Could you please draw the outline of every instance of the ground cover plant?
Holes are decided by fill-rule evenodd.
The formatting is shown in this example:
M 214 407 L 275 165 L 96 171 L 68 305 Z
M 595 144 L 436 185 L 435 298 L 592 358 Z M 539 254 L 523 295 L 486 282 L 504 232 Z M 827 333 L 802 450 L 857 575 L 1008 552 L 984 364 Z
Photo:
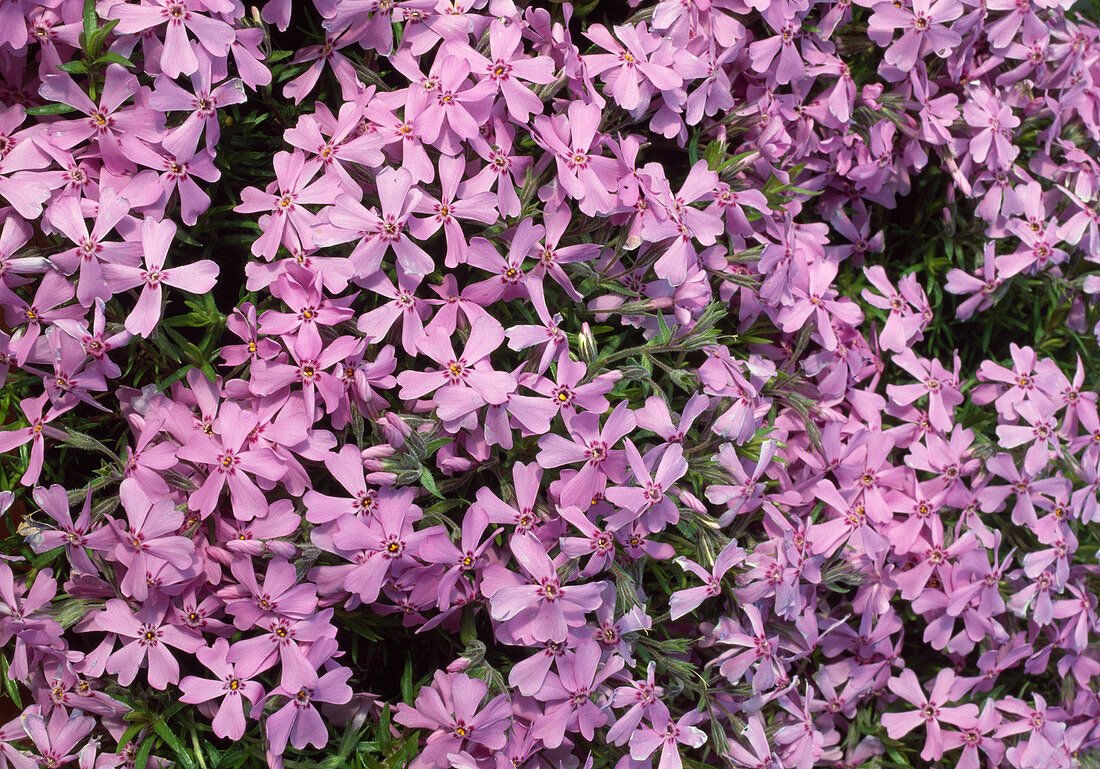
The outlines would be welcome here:
M 1100 766 L 1100 535 L 1100 306 L 1100 39 L 1097 6 L 1050 0 L 707 0 L 524 2 L 497 0 L 3 0 L 0 4 L 0 490 L 0 668 L 7 700 L 0 728 L 0 769 L 79 768 L 568 769 L 997 766 L 1045 769 Z

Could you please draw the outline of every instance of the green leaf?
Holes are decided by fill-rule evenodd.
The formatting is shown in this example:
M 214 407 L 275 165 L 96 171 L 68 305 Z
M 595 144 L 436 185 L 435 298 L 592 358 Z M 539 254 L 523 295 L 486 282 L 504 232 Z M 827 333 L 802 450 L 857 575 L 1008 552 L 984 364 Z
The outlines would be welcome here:
M 407 704 L 412 705 L 415 699 L 415 693 L 413 690 L 413 669 L 411 656 L 406 655 L 406 663 L 402 674 L 400 683 L 403 701 Z
M 75 60 L 59 65 L 59 69 L 71 74 L 84 74 L 89 72 L 90 68 L 83 61 Z
M 420 471 L 419 479 L 422 485 L 434 496 L 440 499 L 445 499 L 444 495 L 440 492 L 428 467 L 422 467 Z
M 152 749 L 154 740 L 150 738 L 146 738 L 142 743 L 138 750 L 135 758 L 134 769 L 145 769 L 148 757 Z
M 9 667 L 5 656 L 0 655 L 0 674 L 3 678 L 5 691 L 14 704 L 21 710 L 23 708 L 17 683 L 9 673 Z
M 42 553 L 32 562 L 32 569 L 39 570 L 46 566 L 56 559 L 64 550 L 64 546 L 60 546 Z
M 64 114 L 77 110 L 69 105 L 60 103 L 48 104 L 26 109 L 26 114 L 32 116 Z
M 193 367 L 184 365 L 159 383 L 157 389 L 164 393 L 171 385 L 184 378 L 186 375 Z
M 83 29 L 84 43 L 88 44 L 91 40 L 98 27 L 98 20 L 96 10 L 96 0 L 85 0 L 83 6 Z
M 700 133 L 697 131 L 693 133 L 688 146 L 688 152 L 689 162 L 691 166 L 694 166 L 698 159 L 698 146 Z
M 128 68 L 135 66 L 130 60 L 119 54 L 110 51 L 103 54 L 96 59 L 95 65 L 105 67 L 110 64 L 118 64 Z
M 156 733 L 173 751 L 179 759 L 185 769 L 195 769 L 195 762 L 189 751 L 185 747 L 180 739 L 172 732 L 164 721 L 163 716 L 156 719 L 152 725 L 153 729 Z
M 391 726 L 391 710 L 388 702 L 383 706 L 377 730 L 377 735 L 380 752 L 387 753 L 392 742 L 392 736 L 390 732 Z
M 127 728 L 119 739 L 117 744 L 122 747 L 133 741 L 142 730 L 146 728 L 147 724 L 145 718 L 147 714 L 136 711 L 132 711 L 124 716 L 124 720 L 134 720 L 134 718 L 142 718 L 139 722 L 133 724 Z
M 120 19 L 111 19 L 92 34 L 92 41 L 94 45 L 100 48 L 108 35 L 111 34 L 121 21 Z
M 672 332 L 665 320 L 663 313 L 656 313 L 660 331 L 658 335 L 652 340 L 652 344 L 657 345 L 667 344 L 672 339 Z

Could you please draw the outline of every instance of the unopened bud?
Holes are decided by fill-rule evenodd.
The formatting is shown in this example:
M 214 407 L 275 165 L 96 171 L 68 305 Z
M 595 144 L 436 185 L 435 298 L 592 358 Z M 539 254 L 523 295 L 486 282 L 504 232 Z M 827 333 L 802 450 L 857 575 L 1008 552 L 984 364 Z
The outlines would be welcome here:
M 409 425 L 397 415 L 390 413 L 386 413 L 377 420 L 380 427 L 387 442 L 395 448 L 400 448 L 404 446 L 406 438 L 410 435 L 412 431 Z
M 696 513 L 701 515 L 707 512 L 706 508 L 701 501 L 688 491 L 684 490 L 680 490 L 677 495 L 679 500 L 686 507 Z
M 447 475 L 458 473 L 466 472 L 474 467 L 474 462 L 468 458 L 452 456 L 453 457 L 440 458 L 439 463 L 439 467 L 442 472 Z
M 460 657 L 445 667 L 447 673 L 459 673 L 463 672 L 469 668 L 471 663 L 471 659 L 464 657 Z
M 377 470 L 382 468 L 382 461 L 394 456 L 396 452 L 393 446 L 387 445 L 378 445 L 365 448 L 361 451 L 361 456 L 364 467 Z
M 79 599 L 68 599 L 56 604 L 52 607 L 52 613 L 54 618 L 64 629 L 68 629 L 84 618 L 88 613 L 91 605 L 87 602 Z
M 591 363 L 596 360 L 597 354 L 597 347 L 594 335 L 588 323 L 584 322 L 578 337 L 578 352 L 580 359 L 586 363 Z
M 378 486 L 387 487 L 397 485 L 397 477 L 393 473 L 387 472 L 367 472 L 365 476 L 367 483 Z

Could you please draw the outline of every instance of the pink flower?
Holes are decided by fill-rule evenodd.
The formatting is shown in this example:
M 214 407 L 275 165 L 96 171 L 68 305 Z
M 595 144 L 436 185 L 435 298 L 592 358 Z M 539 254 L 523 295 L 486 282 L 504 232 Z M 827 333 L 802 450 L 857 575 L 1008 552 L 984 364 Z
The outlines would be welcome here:
M 189 30 L 208 53 L 215 57 L 224 57 L 235 39 L 234 29 L 226 22 L 205 16 L 205 12 L 233 12 L 233 5 L 227 0 L 150 0 L 148 5 L 118 4 L 111 9 L 111 18 L 120 20 L 116 30 L 120 34 L 139 33 L 166 23 L 164 44 L 160 58 L 160 66 L 163 72 L 174 79 L 182 74 L 190 75 L 199 69 L 199 58 L 184 30 Z
M 262 587 L 258 582 L 251 557 L 236 557 L 231 565 L 232 572 L 238 583 L 219 592 L 218 596 L 226 602 L 225 612 L 232 616 L 235 627 L 241 631 L 266 623 L 275 618 L 282 617 L 298 620 L 311 616 L 317 608 L 316 587 L 311 584 L 298 584 L 295 568 L 289 561 L 279 558 L 269 560 Z
M 449 755 L 478 746 L 493 751 L 501 750 L 507 742 L 506 733 L 513 713 L 504 693 L 481 706 L 489 689 L 484 682 L 461 673 L 446 673 L 437 670 L 431 686 L 421 687 L 414 706 L 399 704 L 394 715 L 394 720 L 408 727 L 433 730 L 428 737 L 426 746 L 409 766 L 413 769 L 450 766 Z
M 271 752 L 276 755 L 283 754 L 288 743 L 298 751 L 309 745 L 322 749 L 329 740 L 329 731 L 314 703 L 347 704 L 354 694 L 347 682 L 353 672 L 350 668 L 338 667 L 318 676 L 311 665 L 302 669 L 302 678 L 287 689 L 284 676 L 284 685 L 271 692 L 268 697 L 282 695 L 287 701 L 282 707 L 267 717 L 265 726 Z M 254 705 L 252 717 L 258 717 L 263 701 Z
M 596 728 L 604 725 L 608 719 L 606 711 L 598 707 L 591 699 L 603 682 L 621 670 L 624 664 L 622 658 L 613 654 L 604 661 L 598 644 L 591 639 L 579 643 L 575 653 L 567 653 L 555 660 L 557 674 L 549 677 L 535 697 L 547 703 L 545 713 L 535 720 L 531 733 L 549 748 L 555 748 L 562 744 L 566 731 L 578 732 L 589 740 L 593 739 Z
M 142 227 L 142 246 L 145 268 L 115 263 L 104 264 L 102 269 L 112 291 L 117 292 L 140 286 L 142 291 L 137 303 L 126 319 L 125 327 L 131 334 L 148 337 L 155 329 L 160 319 L 163 292 L 162 285 L 167 285 L 197 294 L 207 293 L 215 285 L 219 269 L 213 261 L 203 260 L 179 267 L 164 268 L 168 250 L 176 234 L 176 224 L 169 220 L 161 221 L 145 218 Z
M 675 620 L 690 613 L 709 597 L 715 597 L 722 594 L 722 579 L 727 572 L 736 565 L 744 561 L 745 551 L 737 544 L 736 540 L 731 540 L 716 558 L 712 570 L 709 572 L 698 564 L 685 557 L 678 558 L 677 563 L 685 570 L 694 574 L 705 582 L 705 586 L 689 588 L 674 592 L 670 599 L 670 618 Z
M 196 555 L 192 539 L 177 535 L 184 522 L 184 513 L 176 510 L 169 499 L 158 496 L 155 502 L 134 478 L 123 479 L 119 489 L 120 499 L 126 514 L 127 524 L 125 528 L 113 519 L 108 519 L 117 541 L 113 548 L 116 559 L 128 568 L 120 584 L 124 594 L 145 602 L 149 597 L 148 576 L 166 561 L 178 570 L 189 569 Z
M 0 432 L 0 453 L 9 451 L 31 441 L 30 461 L 20 481 L 23 485 L 30 486 L 36 483 L 40 474 L 44 459 L 44 439 L 47 435 L 56 439 L 66 438 L 66 432 L 46 425 L 72 406 L 60 408 L 54 407 L 43 416 L 43 408 L 49 396 L 44 393 L 38 397 L 25 399 L 20 402 L 20 407 L 29 423 L 27 427 Z
M 555 155 L 558 173 L 557 182 L 570 196 L 579 201 L 582 212 L 588 215 L 611 210 L 615 203 L 609 191 L 615 188 L 612 184 L 616 176 L 616 160 L 594 154 L 603 140 L 598 130 L 602 113 L 597 105 L 575 101 L 568 104 L 567 113 L 548 117 L 540 115 L 535 118 L 533 137 Z
M 141 242 L 106 242 L 106 238 L 128 213 L 130 209 L 129 203 L 110 189 L 104 189 L 100 192 L 104 199 L 99 208 L 94 225 L 90 234 L 77 195 L 67 195 L 54 202 L 47 211 L 46 217 L 52 226 L 61 231 L 76 247 L 50 257 L 53 263 L 68 275 L 79 269 L 76 297 L 83 306 L 90 307 L 97 300 L 109 300 L 114 292 L 108 285 L 101 267 L 116 264 L 132 267 L 140 262 Z
M 913 68 L 917 60 L 933 51 L 943 59 L 963 41 L 961 35 L 943 26 L 948 22 L 953 21 L 963 14 L 963 5 L 956 0 L 914 0 L 912 8 L 898 7 L 886 2 L 876 3 L 873 7 L 873 14 L 868 21 L 868 34 L 881 45 L 883 40 L 889 41 L 895 29 L 902 28 L 903 32 L 900 39 L 890 44 L 884 55 L 885 62 L 907 73 Z
M 471 324 L 471 334 L 460 356 L 455 354 L 448 335 L 440 332 L 424 334 L 418 343 L 419 350 L 441 366 L 437 371 L 402 371 L 396 380 L 400 386 L 399 397 L 406 400 L 420 398 L 443 387 L 455 391 L 446 396 L 441 392 L 435 396 L 441 407 L 441 417 L 447 420 L 448 408 L 460 407 L 456 400 L 473 402 L 479 404 L 502 404 L 516 387 L 512 374 L 492 370 L 489 356 L 504 340 L 503 327 L 496 321 L 485 315 Z M 469 409 L 458 409 L 464 413 Z
M 964 104 L 962 111 L 964 119 L 975 131 L 969 142 L 970 155 L 974 163 L 985 164 L 993 168 L 1005 168 L 1019 155 L 1019 148 L 1012 143 L 1012 130 L 1020 125 L 1020 119 L 1014 115 L 1011 106 L 997 99 L 989 89 L 982 86 L 971 88 L 971 97 Z M 952 0 L 940 0 L 940 2 L 952 2 Z
M 635 760 L 645 760 L 660 748 L 661 753 L 657 769 L 680 769 L 683 765 L 679 755 L 678 745 L 684 745 L 695 748 L 702 746 L 706 741 L 706 733 L 692 725 L 704 720 L 705 716 L 701 711 L 689 711 L 675 721 L 669 716 L 663 725 L 658 719 L 653 722 L 655 728 L 643 728 L 635 731 L 630 737 L 630 756 Z
M 629 112 L 644 112 L 655 92 L 675 90 L 684 84 L 683 77 L 673 68 L 676 52 L 666 39 L 648 32 L 645 23 L 635 25 L 623 25 L 614 27 L 615 37 L 602 25 L 594 24 L 585 32 L 585 36 L 610 53 L 604 54 L 591 54 L 584 57 L 589 73 L 593 76 L 601 76 L 618 105 Z
M 951 669 L 941 670 L 934 680 L 930 694 L 925 694 L 912 670 L 904 669 L 899 676 L 891 678 L 888 683 L 890 690 L 907 702 L 917 706 L 917 710 L 900 713 L 886 713 L 881 716 L 882 722 L 891 738 L 897 740 L 923 723 L 927 732 L 925 744 L 920 756 L 927 761 L 939 761 L 945 749 L 941 721 L 958 726 L 966 726 L 974 723 L 978 716 L 978 706 L 969 703 L 954 707 L 946 707 L 947 703 L 960 699 L 969 689 L 968 681 L 957 678 Z
M 79 711 L 67 713 L 64 707 L 54 707 L 47 721 L 45 716 L 37 714 L 23 715 L 19 720 L 20 725 L 33 743 L 41 759 L 41 764 L 31 762 L 32 766 L 44 765 L 61 766 L 75 762 L 77 758 L 76 747 L 92 730 L 96 724 L 96 719 L 86 715 L 81 715 Z M 4 23 L 1 16 L 0 24 Z
M 220 125 L 217 113 L 218 108 L 245 102 L 247 98 L 242 82 L 236 78 L 214 87 L 207 58 L 203 57 L 195 74 L 191 75 L 192 94 L 183 89 L 166 75 L 159 75 L 155 82 L 155 88 L 149 100 L 151 106 L 163 112 L 180 111 L 189 113 L 182 124 L 170 130 L 162 145 L 171 154 L 186 157 L 194 155 L 201 135 L 205 132 L 205 149 L 214 150 L 220 137 Z
M 207 476 L 201 486 L 190 495 L 189 505 L 203 517 L 209 515 L 217 506 L 222 489 L 228 485 L 235 518 L 248 521 L 267 508 L 263 494 L 249 475 L 253 473 L 269 480 L 277 480 L 285 473 L 285 467 L 269 448 L 245 448 L 251 432 L 259 422 L 255 413 L 245 411 L 235 403 L 229 402 L 222 406 L 215 425 L 216 432 L 209 436 L 202 432 L 196 432 L 186 444 L 180 447 L 178 454 L 180 459 L 208 467 Z
M 381 205 L 381 214 L 365 208 L 349 195 L 341 195 L 327 214 L 327 225 L 318 229 L 315 239 L 318 245 L 330 245 L 359 239 L 349 258 L 358 275 L 369 276 L 377 273 L 387 252 L 393 249 L 402 272 L 414 276 L 426 275 L 434 268 L 434 262 L 422 248 L 413 242 L 406 230 L 410 216 L 419 204 L 423 193 L 413 186 L 413 176 L 405 169 L 387 168 L 377 176 L 378 194 Z
M 69 105 L 86 115 L 87 119 L 64 120 L 51 124 L 49 131 L 50 140 L 60 148 L 67 149 L 74 147 L 89 139 L 94 139 L 107 171 L 120 174 L 134 168 L 131 155 L 142 150 L 149 151 L 147 144 L 159 140 L 162 136 L 164 120 L 163 113 L 143 106 L 121 107 L 124 102 L 138 94 L 141 88 L 136 77 L 117 64 L 112 64 L 107 67 L 105 80 L 98 107 L 68 75 L 46 75 L 39 90 L 44 99 Z
M 553 60 L 546 56 L 523 56 L 523 42 L 520 25 L 504 23 L 498 19 L 489 26 L 489 58 L 469 48 L 461 50 L 461 54 L 467 59 L 474 73 L 494 84 L 503 98 L 509 114 L 517 124 L 528 124 L 532 113 L 541 114 L 543 110 L 543 103 L 523 82 L 545 84 L 553 81 L 555 68 Z
M 337 180 L 324 175 L 314 180 L 323 167 L 319 161 L 307 161 L 300 149 L 290 153 L 277 153 L 273 161 L 277 177 L 263 192 L 251 186 L 241 191 L 242 203 L 233 209 L 239 213 L 269 212 L 260 218 L 262 234 L 252 245 L 252 253 L 269 260 L 275 256 L 281 243 L 293 252 L 313 243 L 312 231 L 317 223 L 317 217 L 306 209 L 306 205 L 329 203 L 337 196 L 339 187 Z
M 600 605 L 605 582 L 600 582 L 575 585 L 563 585 L 550 558 L 541 544 L 532 535 L 519 533 L 511 537 L 510 548 L 520 567 L 531 579 L 525 584 L 514 574 L 498 564 L 491 565 L 483 577 L 482 590 L 489 599 L 492 618 L 507 623 L 511 633 L 540 642 L 565 640 L 570 627 L 579 627 L 585 623 L 585 614 Z
M 223 698 L 211 723 L 216 736 L 238 741 L 244 735 L 246 724 L 244 713 L 244 699 L 248 700 L 255 706 L 264 695 L 263 685 L 249 678 L 256 673 L 248 669 L 255 661 L 235 665 L 227 660 L 229 642 L 224 638 L 217 638 L 212 647 L 199 648 L 196 653 L 198 660 L 218 678 L 212 679 L 189 676 L 184 677 L 179 684 L 182 694 L 179 701 L 191 704 L 200 704 L 219 697 Z
M 95 615 L 95 624 L 99 629 L 131 640 L 111 654 L 106 664 L 106 672 L 117 675 L 120 685 L 129 686 L 135 678 L 143 662 L 147 662 L 147 676 L 149 685 L 162 691 L 170 684 L 179 683 L 179 664 L 167 647 L 173 647 L 192 655 L 203 647 L 202 639 L 196 635 L 189 634 L 165 621 L 167 602 L 157 600 L 146 603 L 135 614 L 122 599 L 111 599 L 106 602 L 104 610 Z
M 910 348 L 893 357 L 894 363 L 918 380 L 920 384 L 904 385 L 887 385 L 887 393 L 893 401 L 902 405 L 908 405 L 918 398 L 927 395 L 929 420 L 933 427 L 945 433 L 952 429 L 954 407 L 963 403 L 964 399 L 959 389 L 959 380 L 961 363 L 956 353 L 953 371 L 949 371 L 936 360 L 929 361 L 917 358 Z
M 635 421 L 626 401 L 621 401 L 600 429 L 598 415 L 590 412 L 575 415 L 568 420 L 567 425 L 571 440 L 555 434 L 548 434 L 540 439 L 537 460 L 540 466 L 548 469 L 583 461 L 582 469 L 567 481 L 560 492 L 562 505 L 587 508 L 596 492 L 602 492 L 608 479 L 620 484 L 624 479 L 625 467 L 624 452 L 612 448 L 622 437 L 634 429 Z

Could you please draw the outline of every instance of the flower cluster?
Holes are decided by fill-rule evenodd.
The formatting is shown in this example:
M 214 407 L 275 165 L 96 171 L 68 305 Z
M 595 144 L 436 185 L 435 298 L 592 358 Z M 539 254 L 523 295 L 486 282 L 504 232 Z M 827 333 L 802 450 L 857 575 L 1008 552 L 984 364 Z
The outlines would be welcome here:
M 19 489 L 0 498 L 18 545 L 0 566 L 0 648 L 19 716 L 0 727 L 0 767 L 291 766 L 313 748 L 341 766 L 402 765 L 423 769 L 859 766 L 880 761 L 1053 769 L 1082 766 L 1099 742 L 1100 420 L 1096 390 L 1100 236 L 1100 29 L 1057 0 L 642 0 L 586 7 L 493 0 L 270 0 L 253 10 L 236 0 L 9 0 L 0 4 L 0 306 L 0 369 L 11 410 L 0 451 L 18 451 Z M 998 357 L 942 332 L 1044 294 L 1063 309 L 1046 328 L 1012 327 Z M 938 233 L 924 262 L 925 244 L 897 233 Z

